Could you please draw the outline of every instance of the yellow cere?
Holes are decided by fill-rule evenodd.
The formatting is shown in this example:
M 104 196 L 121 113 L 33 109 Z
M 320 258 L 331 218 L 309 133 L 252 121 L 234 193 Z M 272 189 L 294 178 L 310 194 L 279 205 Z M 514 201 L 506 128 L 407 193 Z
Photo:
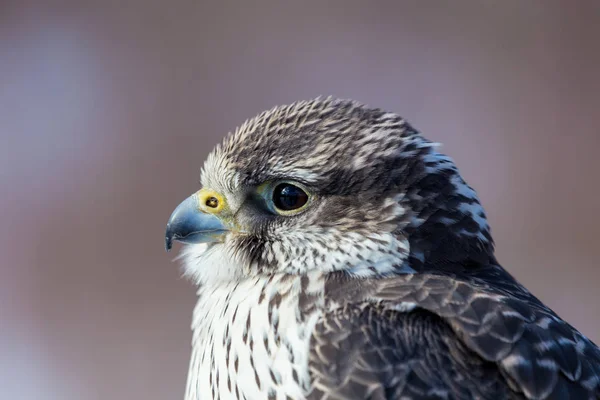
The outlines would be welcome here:
M 198 200 L 200 210 L 209 213 L 215 214 L 220 212 L 226 207 L 226 202 L 223 196 L 213 190 L 207 189 L 202 189 L 195 194 Z

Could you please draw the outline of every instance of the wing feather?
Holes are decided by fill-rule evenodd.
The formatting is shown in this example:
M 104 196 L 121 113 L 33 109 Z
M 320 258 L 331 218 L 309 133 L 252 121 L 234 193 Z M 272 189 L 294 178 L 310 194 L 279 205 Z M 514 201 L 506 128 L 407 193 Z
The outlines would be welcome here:
M 325 295 L 333 308 L 320 320 L 313 334 L 310 365 L 316 384 L 316 393 L 327 394 L 332 398 L 350 398 L 357 393 L 374 398 L 459 398 L 600 399 L 600 351 L 597 346 L 545 306 L 498 266 L 489 266 L 465 277 L 454 274 L 420 273 L 375 280 L 369 279 L 358 280 L 336 275 L 329 280 Z M 399 304 L 416 304 L 416 310 L 407 313 L 397 311 Z

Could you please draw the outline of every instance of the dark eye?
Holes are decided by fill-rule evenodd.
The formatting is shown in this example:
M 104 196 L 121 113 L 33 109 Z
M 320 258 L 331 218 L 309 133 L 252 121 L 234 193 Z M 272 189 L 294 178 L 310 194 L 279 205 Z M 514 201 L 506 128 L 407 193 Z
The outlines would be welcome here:
M 289 211 L 299 209 L 307 203 L 308 199 L 308 195 L 303 190 L 298 187 L 288 183 L 281 183 L 274 188 L 273 195 L 273 203 L 277 209 L 284 211 Z

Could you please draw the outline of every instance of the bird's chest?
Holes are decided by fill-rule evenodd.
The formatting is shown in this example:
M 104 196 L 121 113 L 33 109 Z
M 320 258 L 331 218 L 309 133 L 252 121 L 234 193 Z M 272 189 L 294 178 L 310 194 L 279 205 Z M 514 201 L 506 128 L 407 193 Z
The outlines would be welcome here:
M 256 279 L 251 281 L 200 292 L 200 297 L 194 313 L 192 349 L 186 394 L 186 400 L 208 399 L 284 399 L 288 398 L 301 399 L 310 387 L 308 368 L 308 355 L 310 335 L 318 317 L 318 310 L 301 314 L 299 304 L 302 297 L 300 280 L 290 279 L 281 282 Z

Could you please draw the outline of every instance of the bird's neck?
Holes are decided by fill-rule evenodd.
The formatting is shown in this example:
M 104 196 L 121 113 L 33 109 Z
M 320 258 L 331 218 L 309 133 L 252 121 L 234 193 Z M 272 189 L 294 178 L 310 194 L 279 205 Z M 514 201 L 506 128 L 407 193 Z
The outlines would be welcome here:
M 486 215 L 475 191 L 463 179 L 452 159 L 432 149 L 421 160 L 421 164 L 409 178 L 406 184 L 406 198 L 407 206 L 412 212 L 412 219 L 402 232 L 408 237 L 410 248 L 408 265 L 417 272 L 431 268 L 439 269 L 447 267 L 454 268 L 458 265 L 467 266 L 486 265 L 494 255 L 494 245 Z
M 216 393 L 231 393 L 234 389 L 228 388 L 229 383 L 238 389 L 244 398 L 267 398 L 272 392 L 277 393 L 278 397 L 301 398 L 311 385 L 308 370 L 308 347 L 311 333 L 322 308 L 325 276 L 318 273 L 301 275 L 276 274 L 251 278 L 242 281 L 226 283 L 212 287 L 201 287 L 198 292 L 199 298 L 194 313 L 192 325 L 193 330 L 192 353 L 189 368 L 186 399 L 196 399 L 202 396 L 208 388 L 215 388 Z

